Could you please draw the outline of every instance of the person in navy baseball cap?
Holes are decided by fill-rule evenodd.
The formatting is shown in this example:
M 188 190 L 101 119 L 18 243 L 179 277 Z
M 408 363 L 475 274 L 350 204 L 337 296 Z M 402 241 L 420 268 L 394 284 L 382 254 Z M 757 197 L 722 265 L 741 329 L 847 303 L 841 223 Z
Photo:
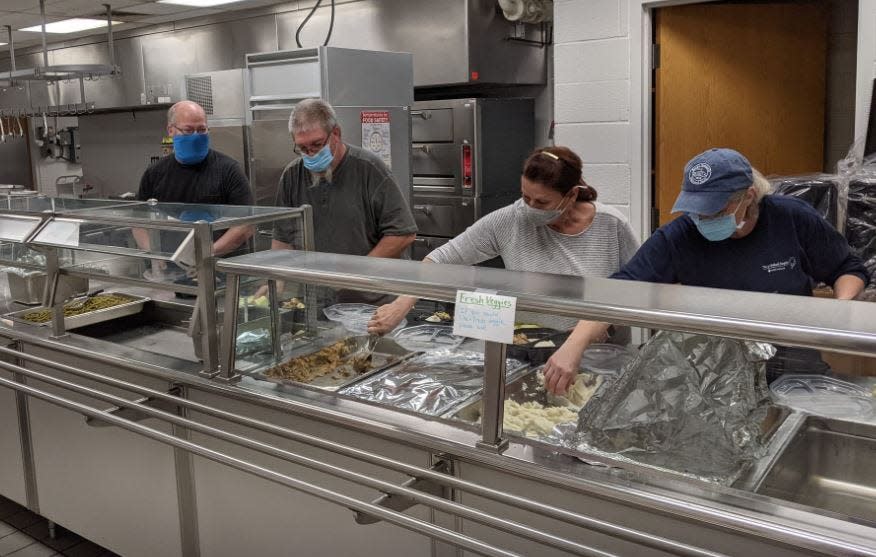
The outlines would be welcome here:
M 750 187 L 754 181 L 753 169 L 748 160 L 741 154 L 734 150 L 726 148 L 712 148 L 698 155 L 688 162 L 684 170 L 684 179 L 682 185 L 682 190 L 673 207 L 672 213 L 681 212 L 700 215 L 712 215 L 723 209 L 733 194 Z
M 852 254 L 844 236 L 809 205 L 797 198 L 770 194 L 770 184 L 741 153 L 727 148 L 714 148 L 697 155 L 685 165 L 682 189 L 672 210 L 683 215 L 657 229 L 628 263 L 610 277 L 614 279 L 804 296 L 812 296 L 814 284 L 823 283 L 831 286 L 835 299 L 850 300 L 861 294 L 871 274 L 858 256 Z M 543 368 L 546 388 L 551 393 L 564 393 L 577 377 L 581 354 L 590 343 L 604 335 L 609 324 L 582 321 Z M 799 348 L 779 347 L 777 355 L 767 363 L 767 379 L 771 381 L 783 373 L 824 373 L 830 368 L 821 360 L 819 351 Z

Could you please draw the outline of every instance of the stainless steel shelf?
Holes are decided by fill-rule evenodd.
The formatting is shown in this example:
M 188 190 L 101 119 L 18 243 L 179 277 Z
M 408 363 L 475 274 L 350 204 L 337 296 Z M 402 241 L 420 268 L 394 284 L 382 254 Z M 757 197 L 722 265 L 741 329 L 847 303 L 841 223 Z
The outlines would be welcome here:
M 868 302 L 840 301 L 806 297 L 605 279 L 510 271 L 479 267 L 427 264 L 408 261 L 285 250 L 251 254 L 217 262 L 217 270 L 331 287 L 364 290 L 392 294 L 404 294 L 451 302 L 455 300 L 457 290 L 489 290 L 517 298 L 517 309 L 614 323 L 765 341 L 863 355 L 876 355 L 876 306 Z
M 17 70 L 13 72 L 4 72 L 4 77 L 13 83 L 29 81 L 59 81 L 84 78 L 88 79 L 96 77 L 115 75 L 120 74 L 120 69 L 116 66 L 100 64 L 68 64 L 66 65 L 54 65 Z

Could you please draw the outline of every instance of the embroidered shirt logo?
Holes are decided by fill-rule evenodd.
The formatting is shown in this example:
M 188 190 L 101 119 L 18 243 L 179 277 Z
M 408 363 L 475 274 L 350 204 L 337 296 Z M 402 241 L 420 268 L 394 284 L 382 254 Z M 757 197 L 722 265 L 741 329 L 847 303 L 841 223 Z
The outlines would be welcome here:
M 688 177 L 689 182 L 695 185 L 700 185 L 708 181 L 712 174 L 712 169 L 710 165 L 706 163 L 699 163 L 690 169 Z
M 797 261 L 796 257 L 790 257 L 789 259 L 768 264 L 762 266 L 762 269 L 768 273 L 778 272 L 795 269 L 797 265 Z

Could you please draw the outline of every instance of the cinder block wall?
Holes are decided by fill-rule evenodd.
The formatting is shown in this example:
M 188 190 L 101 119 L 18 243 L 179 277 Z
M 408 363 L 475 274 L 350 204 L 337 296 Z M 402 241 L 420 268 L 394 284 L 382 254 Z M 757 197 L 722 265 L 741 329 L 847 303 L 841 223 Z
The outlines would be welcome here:
M 581 155 L 585 165 L 585 178 L 598 190 L 600 200 L 616 207 L 631 217 L 631 224 L 640 234 L 646 223 L 642 222 L 645 211 L 641 168 L 646 161 L 642 160 L 641 132 L 647 127 L 645 122 L 631 122 L 631 101 L 637 103 L 643 96 L 641 79 L 630 79 L 641 75 L 642 67 L 631 67 L 631 60 L 641 59 L 638 53 L 642 47 L 638 26 L 631 35 L 630 11 L 655 2 L 647 0 L 555 0 L 554 94 L 555 100 L 556 143 L 568 145 Z M 829 74 L 828 132 L 824 164 L 830 169 L 849 147 L 851 134 L 859 138 L 865 135 L 873 79 L 876 74 L 876 0 L 858 0 L 857 13 L 855 3 L 844 0 L 824 0 L 830 3 L 831 18 Z M 850 71 L 856 74 L 854 91 L 847 91 Z
M 556 144 L 569 146 L 584 159 L 584 179 L 598 191 L 600 201 L 614 206 L 629 216 L 631 191 L 630 142 L 630 79 L 629 0 L 556 0 L 554 4 L 555 16 L 555 36 L 554 59 Z

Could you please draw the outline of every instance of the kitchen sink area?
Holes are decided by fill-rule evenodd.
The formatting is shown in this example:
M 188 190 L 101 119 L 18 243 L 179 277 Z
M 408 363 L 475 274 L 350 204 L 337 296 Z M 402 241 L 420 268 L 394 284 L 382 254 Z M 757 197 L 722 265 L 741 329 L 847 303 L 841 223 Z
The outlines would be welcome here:
M 876 457 L 876 425 L 843 421 L 809 415 L 801 422 L 801 426 L 764 477 L 756 492 L 769 496 L 841 514 L 855 521 L 876 525 L 876 472 L 873 468 L 871 458 Z

